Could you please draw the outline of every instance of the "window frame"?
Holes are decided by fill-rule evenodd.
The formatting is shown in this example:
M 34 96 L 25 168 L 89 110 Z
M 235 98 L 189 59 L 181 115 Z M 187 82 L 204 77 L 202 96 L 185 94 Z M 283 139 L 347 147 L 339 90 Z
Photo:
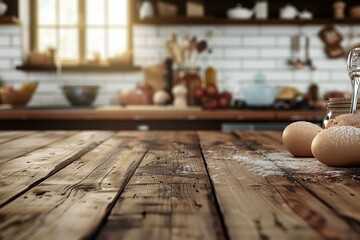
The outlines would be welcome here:
M 79 44 L 79 62 L 72 62 L 66 61 L 61 63 L 64 65 L 75 67 L 80 66 L 78 67 L 90 65 L 105 67 L 107 66 L 111 67 L 115 66 L 110 64 L 92 64 L 86 63 L 86 43 L 87 45 L 86 36 L 86 28 L 85 21 L 86 17 L 85 2 L 87 0 L 76 0 L 80 2 L 79 3 L 78 13 L 80 18 L 79 21 L 79 27 L 77 28 L 79 36 L 78 44 Z M 133 28 L 132 30 L 133 22 L 133 4 L 134 4 L 132 0 L 126 0 L 127 2 L 128 23 L 126 28 L 127 32 L 127 50 L 129 53 L 129 57 L 126 62 L 119 64 L 114 65 L 116 66 L 120 66 L 129 67 L 133 66 L 133 44 L 132 40 Z M 38 37 L 37 29 L 38 24 L 37 20 L 38 16 L 37 0 L 30 0 L 30 9 L 29 7 L 30 15 L 30 51 L 37 51 L 38 45 L 37 47 Z M 105 25 L 104 29 L 111 27 L 110 25 Z

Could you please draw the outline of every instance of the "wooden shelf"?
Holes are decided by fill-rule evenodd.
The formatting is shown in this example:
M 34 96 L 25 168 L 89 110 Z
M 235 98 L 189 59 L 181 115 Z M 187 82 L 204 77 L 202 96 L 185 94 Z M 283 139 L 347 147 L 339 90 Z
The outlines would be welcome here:
M 102 66 L 90 65 L 83 65 L 79 66 L 64 66 L 62 67 L 62 71 L 67 72 L 130 72 L 141 71 L 141 67 L 128 65 L 130 66 L 122 66 L 106 65 Z M 30 72 L 55 72 L 57 67 L 53 66 L 38 66 L 23 65 L 15 67 L 18 70 Z
M 0 19 L 0 25 L 16 24 L 19 24 L 20 22 L 18 18 L 14 16 L 1 16 Z
M 143 20 L 139 20 L 134 22 L 134 24 L 149 25 L 306 25 L 329 24 L 360 24 L 360 19 L 354 19 L 350 18 L 346 19 L 313 19 L 309 20 L 297 19 L 292 20 L 274 19 L 268 19 L 264 20 L 252 19 L 247 20 L 239 19 L 227 19 L 223 18 L 203 17 L 195 18 L 197 17 L 150 17 Z

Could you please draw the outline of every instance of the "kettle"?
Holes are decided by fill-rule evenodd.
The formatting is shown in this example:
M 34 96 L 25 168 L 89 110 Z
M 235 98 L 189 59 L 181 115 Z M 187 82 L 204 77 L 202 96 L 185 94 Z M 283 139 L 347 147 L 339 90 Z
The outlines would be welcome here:
M 241 6 L 241 4 L 239 4 L 234 8 L 232 8 L 227 11 L 227 14 L 229 18 L 234 19 L 247 19 L 251 18 L 254 12 L 252 9 L 248 9 Z
M 139 19 L 143 19 L 147 17 L 151 17 L 154 16 L 154 10 L 153 6 L 150 1 L 143 1 L 141 5 L 139 11 Z
M 298 12 L 296 8 L 290 4 L 287 4 L 287 5 L 280 9 L 280 18 L 283 19 L 294 19 L 298 14 Z

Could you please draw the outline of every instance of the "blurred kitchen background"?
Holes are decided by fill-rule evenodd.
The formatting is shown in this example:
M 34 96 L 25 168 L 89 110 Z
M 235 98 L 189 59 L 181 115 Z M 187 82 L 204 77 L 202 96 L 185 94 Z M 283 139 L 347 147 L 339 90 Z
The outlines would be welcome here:
M 141 104 L 141 100 L 127 99 L 127 92 L 137 88 L 146 93 L 147 83 L 153 88 L 151 94 L 162 89 L 171 93 L 170 87 L 174 86 L 179 73 L 178 68 L 196 67 L 204 89 L 214 75 L 218 92 L 229 92 L 232 98 L 230 108 L 251 107 L 246 98 L 246 89 L 253 86 L 261 88 L 278 87 L 278 95 L 285 88 L 294 90 L 288 98 L 297 103 L 280 103 L 279 108 L 325 108 L 324 97 L 349 97 L 351 85 L 346 70 L 346 55 L 354 47 L 360 45 L 360 4 L 357 0 L 337 1 L 322 0 L 318 1 L 282 0 L 275 1 L 261 0 L 225 0 L 221 1 L 171 0 L 19 0 L 5 0 L 1 2 L 8 7 L 0 23 L 0 79 L 3 86 L 12 86 L 16 91 L 26 82 L 37 81 L 37 88 L 27 106 L 70 106 L 60 86 L 65 85 L 96 85 L 100 87 L 92 106 L 123 105 L 127 103 Z M 220 107 L 218 102 L 216 107 L 208 105 L 209 100 L 200 99 L 207 95 L 206 88 L 197 104 L 209 109 Z M 170 100 L 161 95 L 155 102 L 171 104 Z M 249 95 L 266 98 L 265 94 L 256 89 Z M 273 98 L 271 104 L 253 104 L 254 108 L 262 107 L 269 108 L 275 103 Z M 191 39 L 196 39 L 197 45 L 191 50 Z M 169 67 L 169 58 L 172 58 L 173 66 Z M 299 106 L 298 101 L 302 104 L 311 104 L 306 106 Z M 173 79 L 169 86 L 168 77 Z

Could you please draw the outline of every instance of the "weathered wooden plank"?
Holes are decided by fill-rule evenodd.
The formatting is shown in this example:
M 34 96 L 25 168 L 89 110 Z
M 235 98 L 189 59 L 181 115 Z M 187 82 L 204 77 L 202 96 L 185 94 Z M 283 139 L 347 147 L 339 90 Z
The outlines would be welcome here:
M 92 237 L 94 233 L 106 216 L 113 203 L 133 173 L 146 152 L 153 137 L 152 133 L 138 132 L 121 132 L 71 163 L 65 168 L 50 177 L 13 202 L 0 209 L 0 239 L 72 239 L 82 239 Z
M 204 177 L 207 173 L 198 144 L 195 132 L 161 132 L 156 139 L 127 186 L 112 210 L 108 221 L 99 237 L 110 239 L 222 239 L 226 236 L 218 214 L 209 179 Z
M 209 132 L 199 132 L 200 142 L 207 165 L 225 221 L 226 226 L 232 239 L 254 239 L 258 238 L 281 239 L 338 238 L 354 238 L 359 237 L 348 224 L 339 218 L 329 209 L 298 184 L 288 179 L 281 170 L 267 162 L 261 154 L 272 145 L 258 140 L 264 138 L 270 138 L 258 132 L 254 134 L 254 139 L 243 140 L 243 132 L 241 132 L 240 141 L 229 133 Z M 281 190 L 288 189 L 287 195 Z M 261 142 L 256 149 L 257 141 Z
M 338 168 L 329 167 L 319 162 L 313 158 L 296 158 L 291 156 L 286 150 L 283 144 L 275 144 L 281 141 L 281 133 L 277 132 L 266 132 L 267 137 L 261 139 L 252 133 L 244 137 L 242 133 L 238 133 L 245 141 L 249 140 L 253 142 L 253 147 L 260 149 L 264 142 L 271 147 L 269 149 L 270 154 L 266 154 L 265 157 L 272 161 L 275 165 L 281 169 L 303 187 L 307 189 L 328 206 L 339 216 L 349 223 L 356 231 L 360 233 L 360 215 L 358 214 L 360 211 L 360 188 L 358 179 L 356 177 L 359 171 L 355 167 L 354 169 Z
M 100 132 L 91 131 L 87 132 L 82 132 L 49 145 L 45 148 L 41 148 L 32 152 L 1 164 L 0 173 L 1 178 L 0 181 L 0 207 L 23 193 L 41 181 L 45 179 L 80 157 L 84 154 L 98 145 L 105 140 L 111 137 L 115 133 L 111 132 Z M 54 133 L 54 136 L 59 136 Z
M 0 166 L 5 162 L 22 155 L 26 154 L 60 140 L 75 134 L 76 132 L 52 131 L 39 132 L 41 133 L 34 134 L 10 141 L 7 142 L 0 145 Z
M 36 133 L 35 131 L 0 131 L 0 144 L 1 144 L 5 142 L 11 141 L 15 139 L 19 138 Z

